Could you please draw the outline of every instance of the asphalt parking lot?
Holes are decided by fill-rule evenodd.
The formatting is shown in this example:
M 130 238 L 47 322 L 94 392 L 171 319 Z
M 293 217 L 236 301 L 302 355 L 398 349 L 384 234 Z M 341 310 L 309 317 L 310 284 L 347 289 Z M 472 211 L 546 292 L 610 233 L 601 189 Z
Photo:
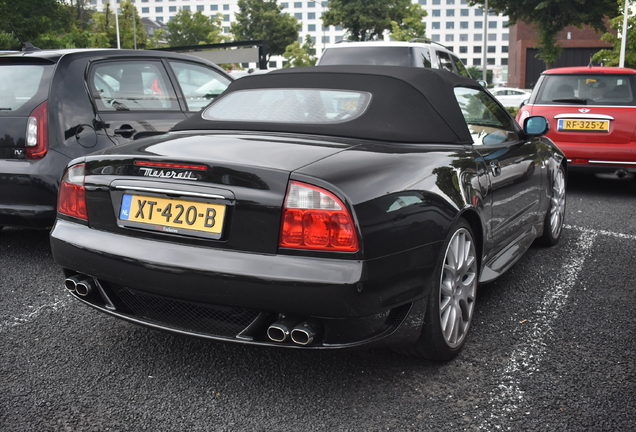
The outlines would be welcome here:
M 52 260 L 46 232 L 11 229 L 0 230 L 0 431 L 457 431 L 627 431 L 636 429 L 636 320 L 636 287 L 633 276 L 636 265 L 636 183 L 570 175 L 566 227 L 561 243 L 553 248 L 533 247 L 505 276 L 480 288 L 474 324 L 466 346 L 458 358 L 445 364 L 411 359 L 386 350 L 335 352 L 309 352 L 226 345 L 152 331 L 105 316 L 73 300 L 64 290 L 61 273 Z

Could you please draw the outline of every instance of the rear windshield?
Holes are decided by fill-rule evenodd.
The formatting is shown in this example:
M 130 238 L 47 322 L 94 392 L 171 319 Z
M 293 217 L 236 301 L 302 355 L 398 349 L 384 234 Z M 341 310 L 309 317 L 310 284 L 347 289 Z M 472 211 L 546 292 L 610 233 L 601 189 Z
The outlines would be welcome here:
M 566 74 L 562 75 L 545 75 L 535 101 L 536 104 L 573 104 L 596 105 L 615 105 L 636 106 L 636 75 L 628 74 Z
M 257 122 L 294 123 L 307 124 L 335 123 L 353 120 L 363 114 L 371 101 L 371 94 L 366 92 L 317 89 L 273 89 L 257 89 L 232 92 L 214 102 L 202 113 L 202 118 L 207 120 L 228 121 Z
M 339 48 L 327 49 L 324 53 L 319 62 L 320 65 L 374 65 L 415 66 L 410 47 L 349 47 L 347 48 Z
M 28 115 L 33 109 L 47 98 L 49 87 L 50 77 L 53 71 L 54 65 L 7 64 L 5 63 L 0 63 L 0 115 Z

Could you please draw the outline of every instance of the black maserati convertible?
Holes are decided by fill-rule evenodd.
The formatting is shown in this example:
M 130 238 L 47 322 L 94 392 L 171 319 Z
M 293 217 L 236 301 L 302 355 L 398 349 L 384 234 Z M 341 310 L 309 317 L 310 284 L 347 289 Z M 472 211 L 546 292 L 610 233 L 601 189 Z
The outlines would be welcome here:
M 176 125 L 171 132 L 114 147 L 71 161 L 61 181 L 57 220 L 50 236 L 54 258 L 63 267 L 66 287 L 78 300 L 110 315 L 157 329 L 222 341 L 289 348 L 322 349 L 386 346 L 420 357 L 442 360 L 456 357 L 466 339 L 474 311 L 478 285 L 498 278 L 535 242 L 551 246 L 560 240 L 565 206 L 566 161 L 561 151 L 545 136 L 547 120 L 538 116 L 526 118 L 523 128 L 475 81 L 443 71 L 400 67 L 323 66 L 285 70 L 238 80 L 201 112 Z

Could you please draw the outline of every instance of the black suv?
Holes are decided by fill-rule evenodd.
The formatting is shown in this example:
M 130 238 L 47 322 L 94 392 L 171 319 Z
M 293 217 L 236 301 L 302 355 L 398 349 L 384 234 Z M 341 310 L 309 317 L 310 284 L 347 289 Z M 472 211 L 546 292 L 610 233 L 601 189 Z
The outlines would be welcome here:
M 55 218 L 59 180 L 67 163 L 74 158 L 146 135 L 168 131 L 172 126 L 198 111 L 224 90 L 233 79 L 213 63 L 192 56 L 161 51 L 83 49 L 79 50 L 41 50 L 0 53 L 0 226 L 15 226 L 39 228 L 51 227 Z

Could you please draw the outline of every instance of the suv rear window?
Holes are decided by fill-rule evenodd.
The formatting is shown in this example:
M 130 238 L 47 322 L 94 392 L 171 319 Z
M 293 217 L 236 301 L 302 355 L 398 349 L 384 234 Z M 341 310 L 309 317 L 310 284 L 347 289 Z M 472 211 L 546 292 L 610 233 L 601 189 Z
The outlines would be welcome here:
M 565 74 L 561 75 L 544 75 L 534 104 L 562 104 L 566 103 L 592 105 L 619 105 L 636 106 L 636 76 L 627 74 Z
M 326 49 L 320 60 L 320 65 L 380 65 L 403 66 L 411 67 L 415 65 L 410 47 L 367 47 L 363 48 L 358 47 L 342 48 Z
M 49 82 L 54 66 L 50 65 L 18 64 L 12 64 L 0 63 L 0 115 L 10 113 L 13 115 L 28 115 L 33 109 L 47 98 Z

